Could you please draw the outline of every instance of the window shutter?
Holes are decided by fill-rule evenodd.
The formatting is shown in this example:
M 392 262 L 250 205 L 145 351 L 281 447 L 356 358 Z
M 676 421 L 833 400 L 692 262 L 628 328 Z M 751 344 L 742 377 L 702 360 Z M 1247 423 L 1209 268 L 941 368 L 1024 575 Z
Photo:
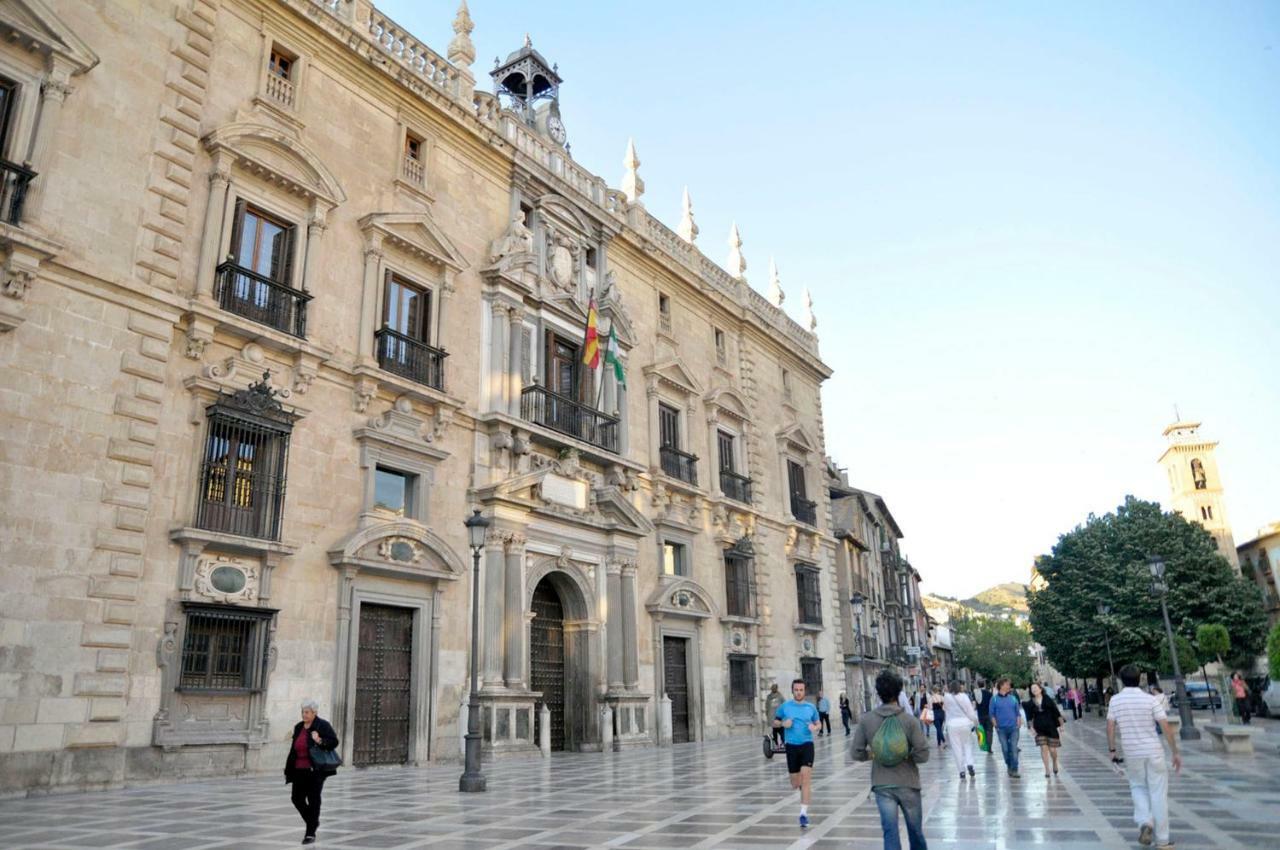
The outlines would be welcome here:
M 235 202 L 230 241 L 228 247 L 227 256 L 239 265 L 246 267 L 251 263 L 251 258 L 243 258 L 240 253 L 246 204 L 243 199 L 237 198 Z
M 521 359 L 522 379 L 522 384 L 527 387 L 532 383 L 535 367 L 536 352 L 532 343 L 532 331 L 529 327 L 521 325 L 521 343 L 523 355 Z
M 275 246 L 276 254 L 272 259 L 273 278 L 278 283 L 298 289 L 303 287 L 294 285 L 292 273 L 295 237 L 297 230 L 296 226 L 289 226 L 277 241 Z

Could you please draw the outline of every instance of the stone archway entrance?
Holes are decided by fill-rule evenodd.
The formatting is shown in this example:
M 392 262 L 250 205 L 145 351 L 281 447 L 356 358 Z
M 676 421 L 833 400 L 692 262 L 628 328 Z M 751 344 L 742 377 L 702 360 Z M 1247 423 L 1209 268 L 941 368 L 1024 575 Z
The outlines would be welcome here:
M 548 575 L 539 582 L 533 594 L 531 605 L 534 616 L 530 626 L 530 647 L 531 653 L 530 674 L 532 690 L 540 692 L 550 714 L 550 737 L 552 750 L 564 750 L 566 742 L 565 725 L 566 656 L 565 652 L 564 605 L 552 580 Z M 535 733 L 535 740 L 539 740 L 540 728 Z M 540 720 L 535 714 L 535 724 L 540 724 Z

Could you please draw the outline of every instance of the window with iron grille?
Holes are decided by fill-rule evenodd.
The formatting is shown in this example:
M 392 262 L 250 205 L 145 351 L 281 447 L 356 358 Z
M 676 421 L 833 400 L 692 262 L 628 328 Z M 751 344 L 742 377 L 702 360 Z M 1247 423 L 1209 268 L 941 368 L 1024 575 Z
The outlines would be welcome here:
M 816 566 L 809 564 L 797 564 L 795 568 L 798 604 L 799 621 L 806 624 L 821 625 L 822 621 L 821 608 L 821 598 L 819 581 L 820 573 Z
M 736 554 L 731 554 L 731 550 L 725 553 L 724 559 L 726 590 L 726 612 L 730 616 L 752 617 L 753 613 L 749 560 Z
M 740 714 L 754 714 L 754 706 L 756 686 L 756 660 L 754 656 L 742 655 L 729 655 L 729 677 L 730 683 L 729 706 L 731 713 Z
M 276 609 L 253 608 L 197 603 L 183 603 L 186 619 L 178 689 L 186 691 L 247 692 L 262 691 L 265 686 L 270 621 Z
M 222 399 L 208 408 L 208 428 L 202 465 L 196 523 L 199 528 L 266 540 L 279 540 L 286 481 L 288 446 L 294 417 L 283 412 L 265 375 L 262 381 Z

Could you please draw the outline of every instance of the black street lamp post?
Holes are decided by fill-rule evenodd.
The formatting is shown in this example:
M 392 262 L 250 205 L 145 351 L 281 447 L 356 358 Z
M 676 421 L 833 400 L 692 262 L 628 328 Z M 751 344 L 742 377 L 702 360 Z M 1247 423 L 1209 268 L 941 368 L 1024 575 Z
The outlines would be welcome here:
M 1168 587 L 1164 580 L 1165 564 L 1160 556 L 1149 556 L 1147 564 L 1152 578 L 1152 593 L 1159 598 L 1165 631 L 1170 650 L 1180 717 L 1180 738 L 1184 740 L 1198 740 L 1201 736 L 1199 730 L 1195 728 L 1194 721 L 1182 674 L 1169 618 L 1166 599 Z
M 861 619 L 865 609 L 865 596 L 860 592 L 855 591 L 850 599 L 855 621 L 856 639 L 859 657 L 859 672 L 861 683 L 863 711 L 868 711 L 870 707 L 867 689 L 865 663 L 866 658 L 865 649 L 862 633 Z
M 459 792 L 482 792 L 486 790 L 486 781 L 481 770 L 481 746 L 480 709 L 478 692 L 479 606 L 479 580 L 480 558 L 485 540 L 485 534 L 490 522 L 477 508 L 464 523 L 467 529 L 473 561 L 472 622 L 470 670 L 470 691 L 468 707 L 467 732 L 465 736 L 465 750 L 464 771 L 459 780 Z
M 1103 620 L 1104 638 L 1110 672 L 1110 685 L 1114 692 L 1116 689 L 1116 676 L 1114 664 L 1109 641 L 1109 632 L 1106 622 Z M 1104 618 L 1110 615 L 1112 609 L 1110 605 L 1101 602 L 1097 604 L 1097 612 L 1100 618 Z

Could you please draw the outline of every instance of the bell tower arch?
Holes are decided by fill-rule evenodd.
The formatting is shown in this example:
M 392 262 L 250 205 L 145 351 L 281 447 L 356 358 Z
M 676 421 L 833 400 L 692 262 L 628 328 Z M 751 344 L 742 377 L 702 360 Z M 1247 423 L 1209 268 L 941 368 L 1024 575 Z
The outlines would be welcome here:
M 1215 538 L 1219 551 L 1238 573 L 1240 568 L 1233 537 L 1225 506 L 1224 490 L 1215 454 L 1218 443 L 1204 438 L 1199 432 L 1201 423 L 1182 420 L 1169 425 L 1162 433 L 1169 443 L 1158 462 L 1166 471 L 1170 486 L 1173 509 L 1189 521 L 1198 523 Z

